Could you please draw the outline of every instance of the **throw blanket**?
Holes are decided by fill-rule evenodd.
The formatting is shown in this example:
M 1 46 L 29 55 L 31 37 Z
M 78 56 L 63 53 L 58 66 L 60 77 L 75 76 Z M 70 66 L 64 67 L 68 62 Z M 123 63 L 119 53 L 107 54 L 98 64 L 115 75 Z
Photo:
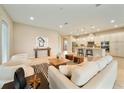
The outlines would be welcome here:
M 48 70 L 49 64 L 45 63 L 40 64 L 31 66 L 34 68 L 34 72 L 37 73 L 42 73 L 44 75 L 47 80 L 48 80 Z

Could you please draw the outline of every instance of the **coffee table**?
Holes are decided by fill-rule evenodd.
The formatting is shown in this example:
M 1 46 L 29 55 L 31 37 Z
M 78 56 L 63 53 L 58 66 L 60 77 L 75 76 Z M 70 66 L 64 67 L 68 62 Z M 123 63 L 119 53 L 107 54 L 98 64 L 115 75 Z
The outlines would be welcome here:
M 55 58 L 51 58 L 50 60 L 49 58 L 49 63 L 57 68 L 59 68 L 60 65 L 66 65 L 69 61 L 70 63 L 70 60 L 62 58 L 60 59 Z

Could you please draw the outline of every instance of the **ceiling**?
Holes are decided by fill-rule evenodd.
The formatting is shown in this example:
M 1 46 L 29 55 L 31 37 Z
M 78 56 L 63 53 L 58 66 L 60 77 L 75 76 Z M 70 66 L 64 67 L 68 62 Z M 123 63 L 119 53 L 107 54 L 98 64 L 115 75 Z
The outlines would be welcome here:
M 33 4 L 12 4 L 10 5 L 6 4 L 8 5 L 3 5 L 3 6 L 8 13 L 12 18 L 14 22 L 22 23 L 31 25 L 45 28 L 57 31 L 64 35 L 71 35 L 69 34 L 75 35 L 84 34 L 93 32 L 97 31 L 102 31 L 104 30 L 111 29 L 124 26 L 124 5 L 122 4 L 106 4 L 108 5 L 102 4 L 97 5 L 95 4 L 55 4 L 57 5 L 53 4 Z M 33 22 L 32 20 L 31 22 L 30 18 L 32 15 L 34 18 Z M 115 20 L 115 22 L 114 23 L 110 23 L 110 20 Z M 62 28 L 58 27 L 61 25 Z

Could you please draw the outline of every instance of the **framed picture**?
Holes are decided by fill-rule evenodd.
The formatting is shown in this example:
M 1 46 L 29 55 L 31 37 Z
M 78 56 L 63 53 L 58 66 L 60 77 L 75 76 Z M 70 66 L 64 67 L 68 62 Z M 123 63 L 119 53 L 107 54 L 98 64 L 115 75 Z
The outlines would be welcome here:
M 48 47 L 48 38 L 42 37 L 43 36 L 39 36 L 37 37 L 36 38 L 36 47 L 40 48 L 44 48 Z

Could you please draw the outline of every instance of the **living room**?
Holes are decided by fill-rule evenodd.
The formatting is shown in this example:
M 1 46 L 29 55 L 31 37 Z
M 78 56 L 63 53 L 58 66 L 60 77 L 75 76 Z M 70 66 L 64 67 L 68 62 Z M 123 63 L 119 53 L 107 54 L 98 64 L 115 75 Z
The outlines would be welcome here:
M 98 89 L 124 89 L 124 73 L 123 75 L 124 67 L 124 49 L 123 51 L 124 41 L 123 39 L 124 35 L 124 25 L 123 19 L 124 13 L 123 11 L 124 5 L 114 4 L 76 4 L 71 5 L 69 4 L 51 4 L 53 5 L 45 4 L 31 4 L 33 5 L 27 4 L 10 4 L 0 4 L 0 30 L 1 28 L 0 37 L 0 60 L 1 64 L 0 69 L 0 88 L 7 89 L 22 89 L 26 88 L 43 89 Z M 25 73 L 25 77 L 23 77 L 25 83 L 23 82 L 20 84 L 15 76 L 20 76 L 22 72 Z M 18 73 L 21 69 L 23 71 Z M 6 72 L 7 74 L 2 75 Z M 20 86 L 15 85 L 19 84 Z

